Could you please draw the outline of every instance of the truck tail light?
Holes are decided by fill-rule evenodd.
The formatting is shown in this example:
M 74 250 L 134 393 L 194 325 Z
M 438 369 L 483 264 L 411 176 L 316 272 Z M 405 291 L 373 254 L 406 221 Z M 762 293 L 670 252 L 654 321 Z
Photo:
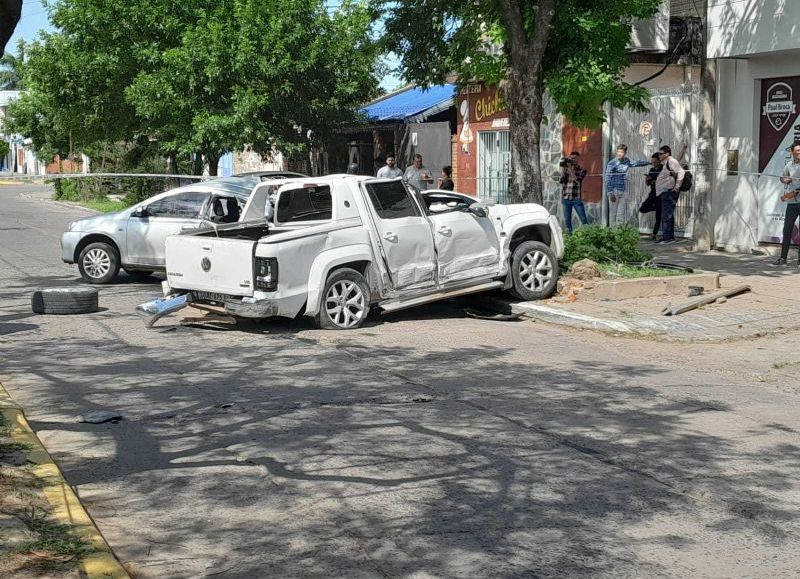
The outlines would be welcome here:
M 254 264 L 255 275 L 254 284 L 256 290 L 263 291 L 276 291 L 278 284 L 278 264 L 276 258 L 272 258 L 256 257 Z

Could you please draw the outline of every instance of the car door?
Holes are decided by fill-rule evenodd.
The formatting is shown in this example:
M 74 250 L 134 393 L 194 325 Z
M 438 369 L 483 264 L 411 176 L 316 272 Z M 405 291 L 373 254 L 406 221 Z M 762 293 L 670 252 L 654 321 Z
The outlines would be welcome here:
M 147 209 L 141 214 L 133 213 L 129 218 L 127 226 L 126 239 L 128 257 L 125 263 L 163 267 L 165 263 L 165 241 L 168 236 L 196 228 L 203 222 L 203 214 L 211 195 L 209 191 L 179 191 L 159 198 L 143 207 Z
M 490 217 L 477 215 L 467 210 L 468 198 L 452 196 L 451 206 L 455 200 L 457 206 L 444 209 L 451 197 L 440 195 L 442 201 L 437 201 L 442 209 L 440 212 L 430 212 L 429 218 L 432 224 L 437 255 L 437 271 L 439 284 L 444 285 L 455 282 L 476 278 L 499 275 L 500 269 L 500 240 Z
M 367 182 L 363 185 L 372 208 L 379 242 L 381 246 L 392 283 L 395 289 L 420 289 L 435 286 L 435 254 L 433 238 L 430 226 L 420 207 L 402 182 L 398 180 L 376 180 Z

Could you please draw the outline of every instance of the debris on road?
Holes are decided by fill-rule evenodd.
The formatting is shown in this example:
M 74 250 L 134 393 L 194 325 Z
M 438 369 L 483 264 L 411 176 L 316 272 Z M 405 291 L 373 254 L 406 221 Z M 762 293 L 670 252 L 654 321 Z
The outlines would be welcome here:
M 116 412 L 103 410 L 98 410 L 87 413 L 79 418 L 78 422 L 84 423 L 99 424 L 112 421 L 116 422 L 122 419 L 122 415 Z
M 751 291 L 750 285 L 742 285 L 727 290 L 723 290 L 685 303 L 674 306 L 668 304 L 662 311 L 662 315 L 678 315 L 695 309 L 699 307 L 713 303 L 724 297 L 726 302 L 728 298 Z
M 468 317 L 476 319 L 502 321 L 514 321 L 518 320 L 522 317 L 522 313 L 512 313 L 508 314 L 502 313 L 492 313 L 478 310 L 471 308 L 466 308 L 464 311 Z

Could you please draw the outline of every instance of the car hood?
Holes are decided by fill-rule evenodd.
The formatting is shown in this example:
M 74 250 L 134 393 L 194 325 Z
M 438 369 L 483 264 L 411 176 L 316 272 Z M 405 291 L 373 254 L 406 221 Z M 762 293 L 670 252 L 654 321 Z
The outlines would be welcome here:
M 90 231 L 98 229 L 102 229 L 104 225 L 121 220 L 127 219 L 130 210 L 125 210 L 120 212 L 102 214 L 100 215 L 94 215 L 78 219 L 72 222 L 69 229 L 71 231 Z

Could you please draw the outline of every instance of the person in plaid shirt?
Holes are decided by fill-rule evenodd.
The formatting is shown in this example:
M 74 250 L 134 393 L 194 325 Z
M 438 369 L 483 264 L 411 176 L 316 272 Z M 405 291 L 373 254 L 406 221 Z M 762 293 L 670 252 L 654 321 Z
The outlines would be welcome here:
M 562 204 L 564 216 L 564 220 L 569 233 L 573 232 L 572 217 L 572 211 L 575 210 L 579 217 L 582 224 L 586 225 L 588 222 L 584 205 L 582 199 L 582 183 L 587 173 L 586 169 L 579 165 L 579 152 L 573 151 L 568 158 L 563 160 L 560 164 L 561 168 L 561 175 L 559 179 L 562 190 Z

